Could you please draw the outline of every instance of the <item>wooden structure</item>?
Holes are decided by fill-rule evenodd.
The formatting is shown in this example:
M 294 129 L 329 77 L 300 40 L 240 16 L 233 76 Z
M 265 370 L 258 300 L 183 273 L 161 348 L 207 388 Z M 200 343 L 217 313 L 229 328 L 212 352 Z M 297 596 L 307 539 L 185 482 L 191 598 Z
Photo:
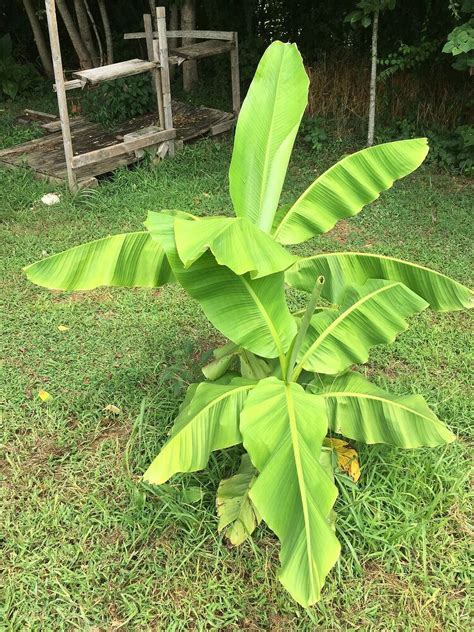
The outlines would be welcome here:
M 144 15 L 144 33 L 125 33 L 125 39 L 145 39 L 148 59 L 133 59 L 100 67 L 74 72 L 72 80 L 65 81 L 62 63 L 55 4 L 55 0 L 45 0 L 55 80 L 54 88 L 58 99 L 59 120 L 49 120 L 47 115 L 42 127 L 48 132 L 46 136 L 0 152 L 0 164 L 15 166 L 26 161 L 38 174 L 52 180 L 66 179 L 70 189 L 74 191 L 82 186 L 93 184 L 96 176 L 136 161 L 148 150 L 162 158 L 174 154 L 175 147 L 204 133 L 217 134 L 228 130 L 234 125 L 240 106 L 240 97 L 237 34 L 232 32 L 198 31 L 167 31 L 164 6 L 156 9 L 157 31 L 152 30 L 152 15 Z M 130 120 L 113 133 L 105 131 L 98 125 L 86 121 L 81 117 L 69 118 L 66 94 L 68 90 L 78 89 L 141 73 L 150 73 L 157 106 L 156 112 Z M 180 64 L 186 60 L 203 58 L 223 53 L 230 53 L 233 113 L 172 102 L 170 84 L 170 64 Z M 205 40 L 168 51 L 168 38 L 191 38 Z M 180 124 L 177 129 L 174 119 L 177 114 Z

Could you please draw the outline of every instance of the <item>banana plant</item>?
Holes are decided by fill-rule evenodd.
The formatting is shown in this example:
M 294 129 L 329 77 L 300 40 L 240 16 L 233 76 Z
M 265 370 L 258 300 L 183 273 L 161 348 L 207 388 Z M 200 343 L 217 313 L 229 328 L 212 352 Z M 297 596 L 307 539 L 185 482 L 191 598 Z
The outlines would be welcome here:
M 297 602 L 306 607 L 318 601 L 325 578 L 338 559 L 340 546 L 336 533 L 334 505 L 338 494 L 334 473 L 334 435 L 369 444 L 381 443 L 406 449 L 438 446 L 454 441 L 454 435 L 419 394 L 393 395 L 367 380 L 356 367 L 367 361 L 372 346 L 391 342 L 408 327 L 409 319 L 427 308 L 440 311 L 458 310 L 472 306 L 473 294 L 467 287 L 427 267 L 386 256 L 351 252 L 296 257 L 288 248 L 331 229 L 338 221 L 355 215 L 398 180 L 416 170 L 428 153 L 426 138 L 386 143 L 348 155 L 314 181 L 293 204 L 278 206 L 293 145 L 307 102 L 308 80 L 297 46 L 275 41 L 264 53 L 239 115 L 229 176 L 234 216 L 200 217 L 177 209 L 149 213 L 144 231 L 111 236 L 51 256 L 25 268 L 28 278 L 38 285 L 61 290 L 87 290 L 101 285 L 153 287 L 178 282 L 201 306 L 209 321 L 229 340 L 203 369 L 206 380 L 190 386 L 168 439 L 142 477 L 150 484 L 161 485 L 178 473 L 205 469 L 211 452 L 242 444 L 244 453 L 239 471 L 220 484 L 217 494 L 219 528 L 236 546 L 246 540 L 263 520 L 281 541 L 279 579 Z M 307 292 L 306 308 L 291 314 L 285 293 L 286 285 Z

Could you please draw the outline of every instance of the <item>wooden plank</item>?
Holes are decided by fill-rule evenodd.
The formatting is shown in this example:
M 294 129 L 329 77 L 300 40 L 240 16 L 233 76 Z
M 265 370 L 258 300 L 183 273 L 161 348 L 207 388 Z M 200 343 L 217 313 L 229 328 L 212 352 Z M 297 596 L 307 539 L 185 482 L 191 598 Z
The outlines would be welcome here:
M 66 166 L 68 185 L 73 192 L 76 188 L 76 180 L 72 166 L 72 159 L 73 155 L 71 135 L 64 79 L 59 36 L 56 15 L 55 4 L 55 0 L 47 0 L 45 2 L 49 34 L 55 81 L 57 88 L 57 98 L 62 131 L 62 136 Z
M 65 91 L 73 89 L 83 88 L 83 86 L 82 82 L 78 79 L 74 79 L 74 80 L 65 81 L 64 83 L 64 87 Z M 56 84 L 53 84 L 53 89 L 56 93 L 57 89 Z
M 235 126 L 236 120 L 234 119 L 230 119 L 210 126 L 209 131 L 211 136 L 217 135 L 225 132 L 231 129 Z
M 175 136 L 175 129 L 169 130 L 162 130 L 137 136 L 133 139 L 125 141 L 128 135 L 124 135 L 124 142 L 115 144 L 75 156 L 73 157 L 72 162 L 73 168 L 75 169 L 101 161 L 106 159 L 118 157 L 126 153 L 149 146 L 153 145 L 166 140 L 172 140 Z
M 181 38 L 206 39 L 214 39 L 226 41 L 234 41 L 234 33 L 225 31 L 194 30 L 168 30 L 166 34 L 168 39 Z M 124 34 L 124 40 L 142 39 L 146 39 L 146 34 L 143 32 L 132 32 Z M 158 37 L 158 32 L 154 30 L 153 37 Z
M 125 77 L 150 71 L 156 68 L 156 62 L 152 61 L 147 61 L 139 59 L 134 59 L 116 63 L 100 67 L 73 72 L 73 76 L 79 79 L 83 85 L 88 84 L 95 85 L 99 83 Z
M 241 102 L 240 85 L 239 59 L 238 44 L 238 35 L 236 31 L 234 34 L 234 45 L 230 53 L 231 71 L 232 98 L 233 112 L 236 117 L 237 117 L 240 111 Z
M 164 129 L 164 111 L 161 78 L 161 71 L 157 66 L 152 72 L 152 83 L 157 101 L 157 107 L 159 116 L 160 126 Z M 155 50 L 153 35 L 152 15 L 148 14 L 143 15 L 146 37 L 146 41 L 148 57 L 149 61 L 159 62 L 158 51 Z
M 38 111 L 29 109 L 24 109 L 24 115 L 29 118 L 38 121 L 45 123 L 56 121 L 60 121 L 57 115 L 52 114 Z
M 168 53 L 167 35 L 166 28 L 166 16 L 164 7 L 157 7 L 156 13 L 158 32 L 158 57 L 161 69 L 161 75 L 164 115 L 164 126 L 166 130 L 173 130 L 173 122 L 171 94 Z M 168 143 L 169 147 L 168 152 L 171 157 L 174 156 L 174 143 L 172 140 Z
M 188 60 L 191 60 L 203 58 L 230 52 L 233 48 L 232 42 L 211 40 L 206 40 L 204 41 L 190 44 L 169 50 L 171 53 L 180 57 L 183 57 Z

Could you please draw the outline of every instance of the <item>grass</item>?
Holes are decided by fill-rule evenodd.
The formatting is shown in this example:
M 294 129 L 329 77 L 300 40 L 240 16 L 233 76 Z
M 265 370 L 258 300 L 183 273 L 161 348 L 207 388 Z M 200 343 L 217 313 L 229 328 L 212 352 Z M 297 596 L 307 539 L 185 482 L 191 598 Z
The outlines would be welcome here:
M 339 477 L 338 533 L 343 545 L 342 558 L 328 579 L 322 602 L 306 611 L 293 602 L 277 580 L 278 543 L 269 530 L 260 527 L 253 541 L 231 550 L 217 534 L 214 495 L 220 478 L 228 475 L 238 463 L 239 449 L 212 456 L 208 471 L 176 478 L 164 489 L 142 488 L 138 479 L 165 439 L 188 382 L 200 379 L 200 357 L 220 338 L 195 303 L 173 285 L 153 291 L 108 289 L 72 294 L 51 292 L 28 284 L 20 269 L 26 264 L 89 239 L 140 228 L 148 209 L 180 208 L 207 215 L 231 211 L 226 179 L 230 153 L 229 142 L 201 141 L 159 166 L 119 171 L 97 189 L 73 197 L 64 190 L 34 179 L 28 171 L 0 171 L 3 260 L 3 376 L 4 406 L 1 470 L 3 531 L 1 560 L 4 589 L 3 630 L 308 630 L 463 630 L 468 628 L 468 571 L 469 513 L 472 500 L 468 486 L 471 407 L 469 374 L 471 321 L 467 313 L 424 314 L 390 346 L 374 350 L 365 371 L 380 384 L 400 393 L 419 392 L 458 435 L 458 442 L 439 449 L 411 451 L 359 446 L 363 477 L 357 485 Z M 343 222 L 327 235 L 299 247 L 299 252 L 359 249 L 395 255 L 430 265 L 468 284 L 470 245 L 472 241 L 471 186 L 468 181 L 424 169 L 401 183 L 351 222 Z M 335 147 L 319 156 L 301 146 L 291 166 L 285 196 L 289 200 L 347 148 Z M 13 128 L 6 114 L 0 126 L 14 143 L 25 129 Z M 60 191 L 61 203 L 47 208 L 39 200 L 48 191 Z M 190 502 L 189 488 L 200 486 L 204 492 L 196 502 Z M 38 399 L 39 388 L 52 394 L 48 403 Z M 110 403 L 121 410 L 115 415 L 105 410 Z

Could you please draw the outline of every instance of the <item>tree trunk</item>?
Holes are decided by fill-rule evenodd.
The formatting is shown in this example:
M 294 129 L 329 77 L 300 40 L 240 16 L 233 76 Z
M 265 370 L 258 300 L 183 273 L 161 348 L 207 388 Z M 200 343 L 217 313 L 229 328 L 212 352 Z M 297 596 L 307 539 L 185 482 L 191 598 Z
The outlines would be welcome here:
M 66 3 L 66 0 L 56 0 L 56 4 L 60 13 L 71 41 L 78 57 L 80 66 L 83 69 L 92 68 L 92 60 L 76 26 Z
M 98 0 L 99 8 L 103 24 L 105 36 L 107 53 L 107 63 L 112 64 L 114 59 L 113 48 L 112 34 L 106 5 L 104 0 Z
M 94 17 L 91 11 L 87 0 L 83 0 L 85 8 L 93 29 L 96 38 L 99 54 L 99 64 L 100 66 L 104 65 L 104 57 L 102 43 Z
M 51 56 L 39 21 L 33 6 L 32 0 L 22 0 L 32 29 L 39 56 L 44 70 L 44 71 L 47 76 L 52 78 L 54 75 Z
M 84 0 L 74 0 L 75 11 L 80 34 L 95 67 L 98 63 L 98 55 L 94 44 L 90 27 L 89 20 L 84 2 Z
M 377 58 L 378 29 L 379 17 L 379 11 L 377 10 L 373 14 L 372 31 L 371 64 L 370 88 L 369 109 L 368 133 L 367 140 L 367 145 L 368 147 L 372 146 L 374 141 L 375 121 L 376 99 Z
M 175 31 L 179 29 L 179 13 L 177 3 L 172 3 L 169 8 L 169 31 Z M 168 41 L 169 48 L 173 48 L 177 47 L 177 38 L 170 38 Z M 170 65 L 170 76 L 172 80 L 175 75 L 176 67 L 175 65 Z
M 195 0 L 185 0 L 185 1 L 181 9 L 181 30 L 194 30 L 196 25 L 196 5 Z M 182 66 L 183 70 L 183 85 L 184 91 L 190 92 L 198 80 L 197 64 L 196 60 L 184 62 Z M 191 38 L 182 38 L 183 45 L 191 44 L 195 41 Z

